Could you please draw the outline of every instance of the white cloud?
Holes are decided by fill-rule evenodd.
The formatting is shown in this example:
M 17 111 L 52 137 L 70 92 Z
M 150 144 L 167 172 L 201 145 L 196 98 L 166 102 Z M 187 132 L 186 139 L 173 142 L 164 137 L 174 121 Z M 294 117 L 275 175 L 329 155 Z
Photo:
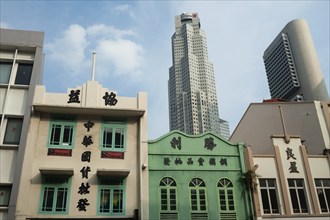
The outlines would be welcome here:
M 132 41 L 124 39 L 117 39 L 115 40 L 104 40 L 100 41 L 96 49 L 101 65 L 100 69 L 104 69 L 111 62 L 114 66 L 114 73 L 117 75 L 122 75 L 127 76 L 131 79 L 137 80 L 141 74 L 140 70 L 144 62 L 143 53 L 143 47 L 140 45 Z
M 132 10 L 130 5 L 126 4 L 121 4 L 123 5 L 118 5 L 112 9 L 112 12 L 119 14 L 120 13 L 127 13 L 131 16 L 129 17 L 135 18 L 135 15 Z
M 2 28 L 9 29 L 10 27 L 10 25 L 8 23 L 4 22 L 1 21 L 0 24 L 0 28 Z
M 115 27 L 102 24 L 93 25 L 85 28 L 77 24 L 72 24 L 61 35 L 61 36 L 45 46 L 48 53 L 48 59 L 59 65 L 51 65 L 54 66 L 63 66 L 67 75 L 75 76 L 90 71 L 92 51 L 95 51 L 97 55 L 96 64 L 96 70 L 95 77 L 103 80 L 110 76 L 109 72 L 118 76 L 124 76 L 134 81 L 139 79 L 144 61 L 144 51 L 143 46 L 131 40 L 125 38 L 138 35 L 135 32 L 129 29 L 125 30 L 116 29 Z
M 48 58 L 53 60 L 61 64 L 69 75 L 72 74 L 74 75 L 80 72 L 81 69 L 85 67 L 85 53 L 87 46 L 88 48 L 89 43 L 86 37 L 86 30 L 81 26 L 77 24 L 69 25 L 69 28 L 64 31 L 61 37 L 54 40 L 54 41 L 45 45 L 46 49 L 49 53 Z

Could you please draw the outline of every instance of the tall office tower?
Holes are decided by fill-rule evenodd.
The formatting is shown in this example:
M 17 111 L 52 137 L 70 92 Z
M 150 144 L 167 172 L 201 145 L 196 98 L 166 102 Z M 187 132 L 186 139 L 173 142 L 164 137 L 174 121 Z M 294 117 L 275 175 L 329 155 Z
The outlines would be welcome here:
M 320 101 L 329 100 L 329 95 L 327 91 L 323 76 L 318 59 L 316 51 L 314 47 L 312 38 L 306 21 L 302 19 L 297 19 L 288 23 L 268 47 L 264 53 L 263 57 L 266 70 L 271 97 L 276 98 L 300 101 L 307 100 L 318 100 Z
M 205 33 L 201 29 L 200 20 L 197 13 L 183 13 L 175 17 L 175 32 L 172 37 L 172 65 L 169 70 L 169 79 L 168 84 L 169 96 L 170 130 L 179 130 L 189 134 L 199 134 L 208 131 L 221 135 L 220 128 L 220 122 L 217 99 L 213 64 L 209 62 L 208 57 L 207 45 Z
M 0 219 L 16 219 L 7 213 L 14 213 L 16 208 L 18 187 L 28 132 L 28 128 L 30 120 L 30 116 L 35 85 L 41 82 L 42 73 L 43 47 L 44 34 L 42 32 L 24 31 L 4 29 L 0 29 L 0 116 L 1 120 L 0 129 Z

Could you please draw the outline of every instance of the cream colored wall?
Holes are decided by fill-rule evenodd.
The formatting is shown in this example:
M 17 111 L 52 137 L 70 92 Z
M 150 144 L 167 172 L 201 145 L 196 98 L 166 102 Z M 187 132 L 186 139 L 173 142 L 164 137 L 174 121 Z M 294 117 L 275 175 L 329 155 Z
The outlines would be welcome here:
M 326 178 L 330 178 L 329 162 L 327 157 L 313 157 L 315 158 L 310 157 L 308 160 L 310 165 L 311 171 L 313 178 L 320 178 L 324 179 Z
M 125 159 L 109 159 L 101 158 L 100 142 L 101 128 L 101 115 L 78 115 L 76 125 L 75 139 L 71 157 L 59 156 L 47 156 L 48 149 L 47 146 L 51 114 L 34 112 L 30 125 L 23 170 L 16 215 L 17 219 L 24 219 L 27 217 L 50 217 L 50 215 L 40 214 L 38 212 L 40 200 L 41 186 L 42 188 L 40 169 L 74 169 L 74 175 L 72 176 L 69 211 L 68 214 L 58 216 L 83 217 L 88 217 L 95 216 L 97 211 L 98 177 L 96 173 L 98 169 L 117 170 L 129 170 L 130 172 L 126 179 L 126 215 L 132 216 L 134 209 L 139 209 L 141 219 L 148 219 L 148 170 L 142 170 L 142 164 L 147 164 L 147 113 L 141 117 L 135 117 L 127 118 L 126 143 Z M 47 94 L 44 86 L 37 86 L 37 90 L 34 99 L 36 104 L 40 104 L 52 106 L 57 105 L 65 105 L 71 107 L 76 103 L 67 104 L 68 98 L 68 94 Z M 116 97 L 118 100 L 118 106 L 112 106 L 112 108 L 137 109 L 147 110 L 147 97 L 146 93 L 139 93 L 137 98 Z M 81 102 L 85 101 L 84 105 L 93 103 L 93 101 L 85 100 L 84 95 L 94 98 L 95 91 L 104 91 L 99 84 L 90 81 L 81 87 L 85 89 L 90 86 L 89 90 L 93 95 L 85 94 L 82 90 Z M 86 212 L 79 211 L 76 207 L 80 198 L 87 198 L 90 204 L 87 208 Z M 89 194 L 83 195 L 77 193 L 82 182 L 90 184 Z M 91 151 L 91 159 L 90 163 L 81 161 L 81 154 L 87 150 Z M 92 136 L 93 144 L 86 147 L 81 144 L 85 135 Z M 88 174 L 88 179 L 82 179 L 82 175 L 80 171 L 84 166 L 88 166 L 92 169 Z M 84 125 L 89 119 L 95 123 L 88 133 Z M 104 99 L 95 108 L 103 107 L 105 114 L 109 106 L 104 107 Z

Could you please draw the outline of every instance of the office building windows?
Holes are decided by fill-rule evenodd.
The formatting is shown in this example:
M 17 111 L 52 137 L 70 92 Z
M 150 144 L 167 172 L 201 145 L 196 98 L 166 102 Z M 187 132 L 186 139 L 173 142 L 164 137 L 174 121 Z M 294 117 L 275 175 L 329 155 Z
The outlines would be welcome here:
M 99 191 L 99 198 L 98 213 L 101 214 L 116 214 L 120 215 L 125 213 L 125 179 L 107 178 L 100 178 Z
M 40 208 L 40 212 L 53 213 L 67 213 L 68 211 L 70 183 L 70 177 L 56 176 L 44 176 L 43 178 L 43 182 Z
M 316 190 L 317 192 L 320 208 L 322 213 L 329 213 L 330 211 L 330 179 L 315 179 Z
M 102 150 L 122 151 L 125 151 L 126 145 L 126 124 L 122 123 L 104 123 L 102 127 L 102 133 L 101 131 L 102 137 L 101 144 Z
M 33 64 L 24 64 L 20 63 L 18 66 L 18 67 L 15 80 L 15 84 L 25 85 L 29 85 L 30 83 L 31 73 L 32 75 Z
M 0 84 L 9 84 L 9 81 L 12 67 L 12 63 L 2 62 L 0 62 Z
M 274 179 L 259 179 L 260 192 L 262 201 L 263 213 L 266 214 L 279 214 L 279 208 L 277 192 L 276 185 L 276 180 Z
M 303 179 L 288 179 L 289 190 L 290 194 L 293 213 L 308 213 L 307 199 L 305 191 L 304 183 Z
M 4 207 L 5 205 L 5 207 L 9 205 L 9 202 L 11 191 L 12 186 L 10 185 L 1 185 L 0 188 L 0 207 Z
M 6 144 L 11 144 L 18 145 L 20 141 L 20 137 L 22 128 L 23 119 L 21 118 L 8 118 L 7 120 L 7 124 L 5 134 L 3 143 Z

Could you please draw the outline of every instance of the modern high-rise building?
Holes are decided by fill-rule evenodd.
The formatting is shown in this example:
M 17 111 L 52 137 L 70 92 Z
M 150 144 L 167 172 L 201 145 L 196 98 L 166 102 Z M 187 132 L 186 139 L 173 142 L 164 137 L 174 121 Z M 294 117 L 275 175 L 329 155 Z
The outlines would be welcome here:
M 282 30 L 265 51 L 263 57 L 266 70 L 271 97 L 274 98 L 284 99 L 300 101 L 307 100 L 317 100 L 322 101 L 329 100 L 329 95 L 327 91 L 323 76 L 311 35 L 307 22 L 302 19 L 297 19 L 288 23 Z
M 169 70 L 169 79 L 168 84 L 169 98 L 170 130 L 178 130 L 190 134 L 199 134 L 208 131 L 221 135 L 220 122 L 213 65 L 208 59 L 208 54 L 206 37 L 205 32 L 201 29 L 200 20 L 197 13 L 183 13 L 180 15 L 175 16 L 175 32 L 172 37 L 172 65 Z

